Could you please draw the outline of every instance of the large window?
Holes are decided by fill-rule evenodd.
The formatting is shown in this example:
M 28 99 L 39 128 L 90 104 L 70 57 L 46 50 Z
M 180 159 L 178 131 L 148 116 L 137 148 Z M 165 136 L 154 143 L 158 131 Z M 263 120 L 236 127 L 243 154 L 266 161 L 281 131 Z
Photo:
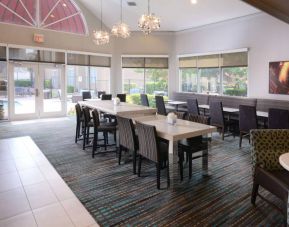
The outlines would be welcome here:
M 185 92 L 194 92 L 212 94 L 221 94 L 235 96 L 247 96 L 247 52 L 238 52 L 236 53 L 229 53 L 209 55 L 188 57 L 183 57 L 179 58 L 180 86 L 180 91 Z
M 128 94 L 127 98 L 128 102 L 139 104 L 140 102 L 140 94 L 144 93 L 148 94 L 150 100 L 152 101 L 154 95 L 159 95 L 168 96 L 168 58 L 157 58 L 149 57 L 151 58 L 135 57 L 122 57 L 122 64 L 123 92 Z
M 99 91 L 104 91 L 110 94 L 110 57 L 94 56 L 78 54 L 69 54 L 67 59 L 68 63 L 67 68 L 67 97 L 68 101 L 67 105 L 68 109 L 68 114 L 74 110 L 74 103 L 82 100 L 82 91 L 90 91 L 94 99 Z

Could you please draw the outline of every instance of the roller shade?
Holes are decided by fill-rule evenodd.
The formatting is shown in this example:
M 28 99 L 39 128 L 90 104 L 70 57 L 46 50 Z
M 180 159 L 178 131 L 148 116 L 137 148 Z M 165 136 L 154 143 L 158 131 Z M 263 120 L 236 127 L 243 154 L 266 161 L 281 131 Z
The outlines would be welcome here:
M 57 63 L 65 64 L 65 53 L 63 52 L 56 52 L 52 51 L 40 50 L 39 53 L 39 62 Z
M 4 46 L 0 46 L 0 61 L 6 61 L 6 47 Z
M 179 67 L 182 68 L 196 68 L 197 66 L 197 57 L 182 57 L 180 58 L 179 59 Z
M 25 48 L 9 48 L 9 60 L 22 61 L 39 62 L 54 63 L 58 63 L 65 64 L 65 53 L 63 52 L 59 52 L 44 50 L 40 50 Z
M 243 66 L 247 66 L 248 64 L 248 53 L 246 52 L 239 52 L 237 53 L 232 53 L 222 54 L 220 60 L 220 66 L 225 67 Z
M 125 68 L 168 68 L 168 58 L 149 57 L 123 57 L 122 60 L 122 67 Z
M 199 68 L 206 68 L 219 67 L 219 55 L 217 54 L 213 55 L 209 55 L 201 56 L 198 57 L 197 66 Z
M 168 68 L 168 58 L 145 58 L 145 68 Z
M 89 55 L 79 54 L 74 54 L 71 53 L 67 54 L 67 64 L 69 65 L 73 65 L 90 66 L 109 67 L 111 66 L 111 62 L 110 57 L 100 56 Z
M 111 65 L 111 59 L 110 57 L 100 56 L 92 56 L 91 54 L 90 59 L 90 66 L 106 67 L 110 67 Z

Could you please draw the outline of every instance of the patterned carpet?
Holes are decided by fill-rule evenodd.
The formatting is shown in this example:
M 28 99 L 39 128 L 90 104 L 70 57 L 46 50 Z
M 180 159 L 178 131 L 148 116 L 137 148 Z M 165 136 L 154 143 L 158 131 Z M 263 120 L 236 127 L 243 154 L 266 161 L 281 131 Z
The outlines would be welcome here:
M 8 123 L 1 123 L 0 139 L 22 136 L 31 136 L 36 143 L 76 195 L 101 226 L 241 226 L 282 226 L 283 214 L 271 205 L 258 198 L 256 207 L 252 206 L 250 202 L 251 184 L 252 186 L 249 144 L 245 139 L 243 149 L 238 149 L 238 138 L 229 137 L 225 138 L 225 142 L 221 141 L 219 136 L 215 134 L 209 157 L 210 177 L 203 177 L 201 173 L 201 160 L 193 160 L 193 176 L 191 180 L 188 179 L 188 168 L 184 170 L 185 175 L 182 184 L 177 180 L 174 189 L 157 190 L 156 185 L 155 165 L 146 161 L 142 170 L 142 177 L 138 177 L 132 174 L 132 163 L 118 165 L 115 153 L 98 154 L 95 159 L 91 158 L 90 150 L 83 151 L 80 144 L 74 144 L 75 118 L 61 118 L 44 120 Z M 283 204 L 276 198 L 265 191 L 261 190 L 261 194 L 284 210 Z M 161 188 L 165 188 L 166 184 L 165 171 L 163 171 Z

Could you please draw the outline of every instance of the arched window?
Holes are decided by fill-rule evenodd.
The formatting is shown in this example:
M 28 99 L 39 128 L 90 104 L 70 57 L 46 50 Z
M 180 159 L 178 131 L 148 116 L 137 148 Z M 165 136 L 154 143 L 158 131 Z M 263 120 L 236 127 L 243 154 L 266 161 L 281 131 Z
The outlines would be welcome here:
M 0 0 L 0 22 L 5 23 L 21 25 L 33 27 L 43 29 L 48 29 L 58 31 L 66 32 L 83 35 L 87 35 L 88 33 L 86 22 L 84 16 L 79 8 L 73 0 Z

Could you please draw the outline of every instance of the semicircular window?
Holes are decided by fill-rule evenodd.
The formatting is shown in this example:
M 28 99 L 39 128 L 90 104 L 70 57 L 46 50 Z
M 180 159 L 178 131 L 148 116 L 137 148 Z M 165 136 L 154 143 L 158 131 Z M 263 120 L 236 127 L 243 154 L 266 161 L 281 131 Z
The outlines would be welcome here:
M 34 27 L 42 29 L 47 29 L 84 35 L 88 34 L 86 22 L 84 17 L 81 11 L 77 5 L 73 0 L 0 0 L 0 22 L 20 25 Z

